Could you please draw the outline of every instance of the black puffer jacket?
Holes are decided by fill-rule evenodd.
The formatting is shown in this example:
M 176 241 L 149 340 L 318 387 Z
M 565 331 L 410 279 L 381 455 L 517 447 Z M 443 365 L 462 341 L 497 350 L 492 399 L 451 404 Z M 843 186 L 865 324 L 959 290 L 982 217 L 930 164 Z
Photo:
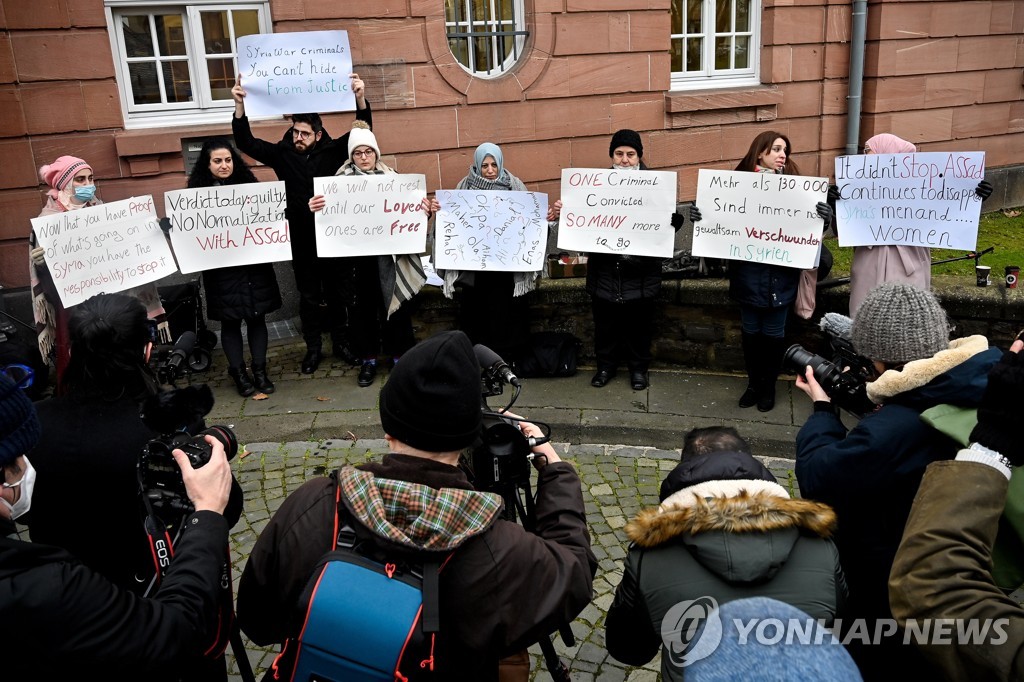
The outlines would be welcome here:
M 212 320 L 240 320 L 271 312 L 281 307 L 282 303 L 281 295 L 272 262 L 206 270 L 202 276 L 207 299 L 207 317 Z

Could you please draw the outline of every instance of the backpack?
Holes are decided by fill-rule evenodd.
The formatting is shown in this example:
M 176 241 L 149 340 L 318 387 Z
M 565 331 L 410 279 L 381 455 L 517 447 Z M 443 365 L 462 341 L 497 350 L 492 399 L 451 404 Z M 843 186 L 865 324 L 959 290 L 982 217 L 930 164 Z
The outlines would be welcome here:
M 526 349 L 516 363 L 515 369 L 517 375 L 525 378 L 538 377 L 568 377 L 576 374 L 578 354 L 582 344 L 578 338 L 567 332 L 542 331 L 531 334 Z
M 335 528 L 340 528 L 332 549 L 323 555 L 314 568 L 301 597 L 303 618 L 299 635 L 289 639 L 273 664 L 275 679 L 299 682 L 400 681 L 434 679 L 434 642 L 439 629 L 438 575 L 452 554 L 443 559 L 415 564 L 403 561 L 381 561 L 356 535 L 352 526 L 341 519 L 336 505 Z M 336 495 L 340 504 L 340 485 Z

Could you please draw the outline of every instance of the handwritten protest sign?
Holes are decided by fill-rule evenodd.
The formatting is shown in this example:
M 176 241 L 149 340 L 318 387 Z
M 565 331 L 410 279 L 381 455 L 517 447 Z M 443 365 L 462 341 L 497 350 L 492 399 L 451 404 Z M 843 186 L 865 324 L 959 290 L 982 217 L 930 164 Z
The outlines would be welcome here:
M 99 293 L 115 293 L 157 280 L 176 271 L 174 259 L 159 225 L 152 196 L 147 195 L 32 219 L 31 223 L 39 244 L 44 247 L 47 266 L 63 306 L 69 308 Z
M 533 192 L 452 190 L 438 190 L 436 197 L 441 207 L 435 222 L 435 267 L 439 269 L 513 271 L 531 272 L 543 269 L 545 247 L 547 238 L 547 195 Z
M 975 194 L 976 185 L 984 178 L 984 152 L 927 152 L 929 153 L 840 156 L 835 161 L 835 174 L 841 197 L 836 207 L 840 246 L 886 244 L 973 250 L 976 246 L 982 199 Z
M 171 225 L 170 236 L 180 271 L 185 274 L 221 267 L 290 260 L 291 256 L 289 235 L 285 217 L 285 191 L 283 182 L 268 182 L 178 190 L 165 193 L 165 211 Z
M 699 169 L 696 203 L 702 214 L 702 220 L 694 224 L 692 255 L 697 256 L 764 263 L 805 269 L 815 267 L 822 235 L 823 221 L 815 212 L 815 205 L 825 200 L 829 183 L 827 178 L 820 178 L 761 173 Z
M 615 169 L 577 169 L 562 169 L 561 182 L 561 208 L 557 245 L 559 249 L 592 252 L 616 253 L 660 257 L 672 256 L 675 233 L 670 221 L 676 209 L 676 174 L 672 172 L 652 171 L 627 171 Z
M 420 206 L 426 195 L 426 180 L 423 174 L 390 174 L 384 175 L 338 176 L 314 178 L 314 194 L 325 196 L 326 207 L 314 215 L 318 256 L 325 257 L 371 255 L 388 255 L 422 253 L 426 250 L 427 216 Z
M 245 101 L 246 113 L 250 116 L 262 116 L 310 111 L 323 112 L 356 110 L 356 104 L 349 77 L 352 72 L 352 63 L 347 31 L 313 31 L 303 32 L 246 35 L 237 40 L 238 68 L 246 94 Z

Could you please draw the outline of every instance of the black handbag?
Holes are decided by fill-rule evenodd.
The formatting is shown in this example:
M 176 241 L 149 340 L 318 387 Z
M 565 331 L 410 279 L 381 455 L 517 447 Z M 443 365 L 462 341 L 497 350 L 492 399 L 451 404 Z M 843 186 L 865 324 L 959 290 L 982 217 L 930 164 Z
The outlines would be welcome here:
M 528 345 L 522 356 L 516 364 L 516 373 L 521 377 L 567 377 L 575 375 L 577 368 L 577 360 L 582 343 L 578 338 L 567 332 L 542 331 L 531 334 Z

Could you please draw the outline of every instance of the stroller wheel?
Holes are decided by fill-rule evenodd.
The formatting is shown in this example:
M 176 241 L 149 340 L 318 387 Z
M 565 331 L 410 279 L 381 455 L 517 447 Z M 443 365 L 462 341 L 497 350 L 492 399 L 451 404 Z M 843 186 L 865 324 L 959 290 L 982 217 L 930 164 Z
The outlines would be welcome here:
M 211 362 L 211 355 L 209 351 L 204 348 L 195 348 L 189 359 L 190 369 L 195 372 L 203 372 L 210 368 Z
M 207 349 L 212 349 L 216 347 L 218 342 L 218 337 L 214 331 L 207 329 L 202 329 L 199 334 L 198 345 Z

